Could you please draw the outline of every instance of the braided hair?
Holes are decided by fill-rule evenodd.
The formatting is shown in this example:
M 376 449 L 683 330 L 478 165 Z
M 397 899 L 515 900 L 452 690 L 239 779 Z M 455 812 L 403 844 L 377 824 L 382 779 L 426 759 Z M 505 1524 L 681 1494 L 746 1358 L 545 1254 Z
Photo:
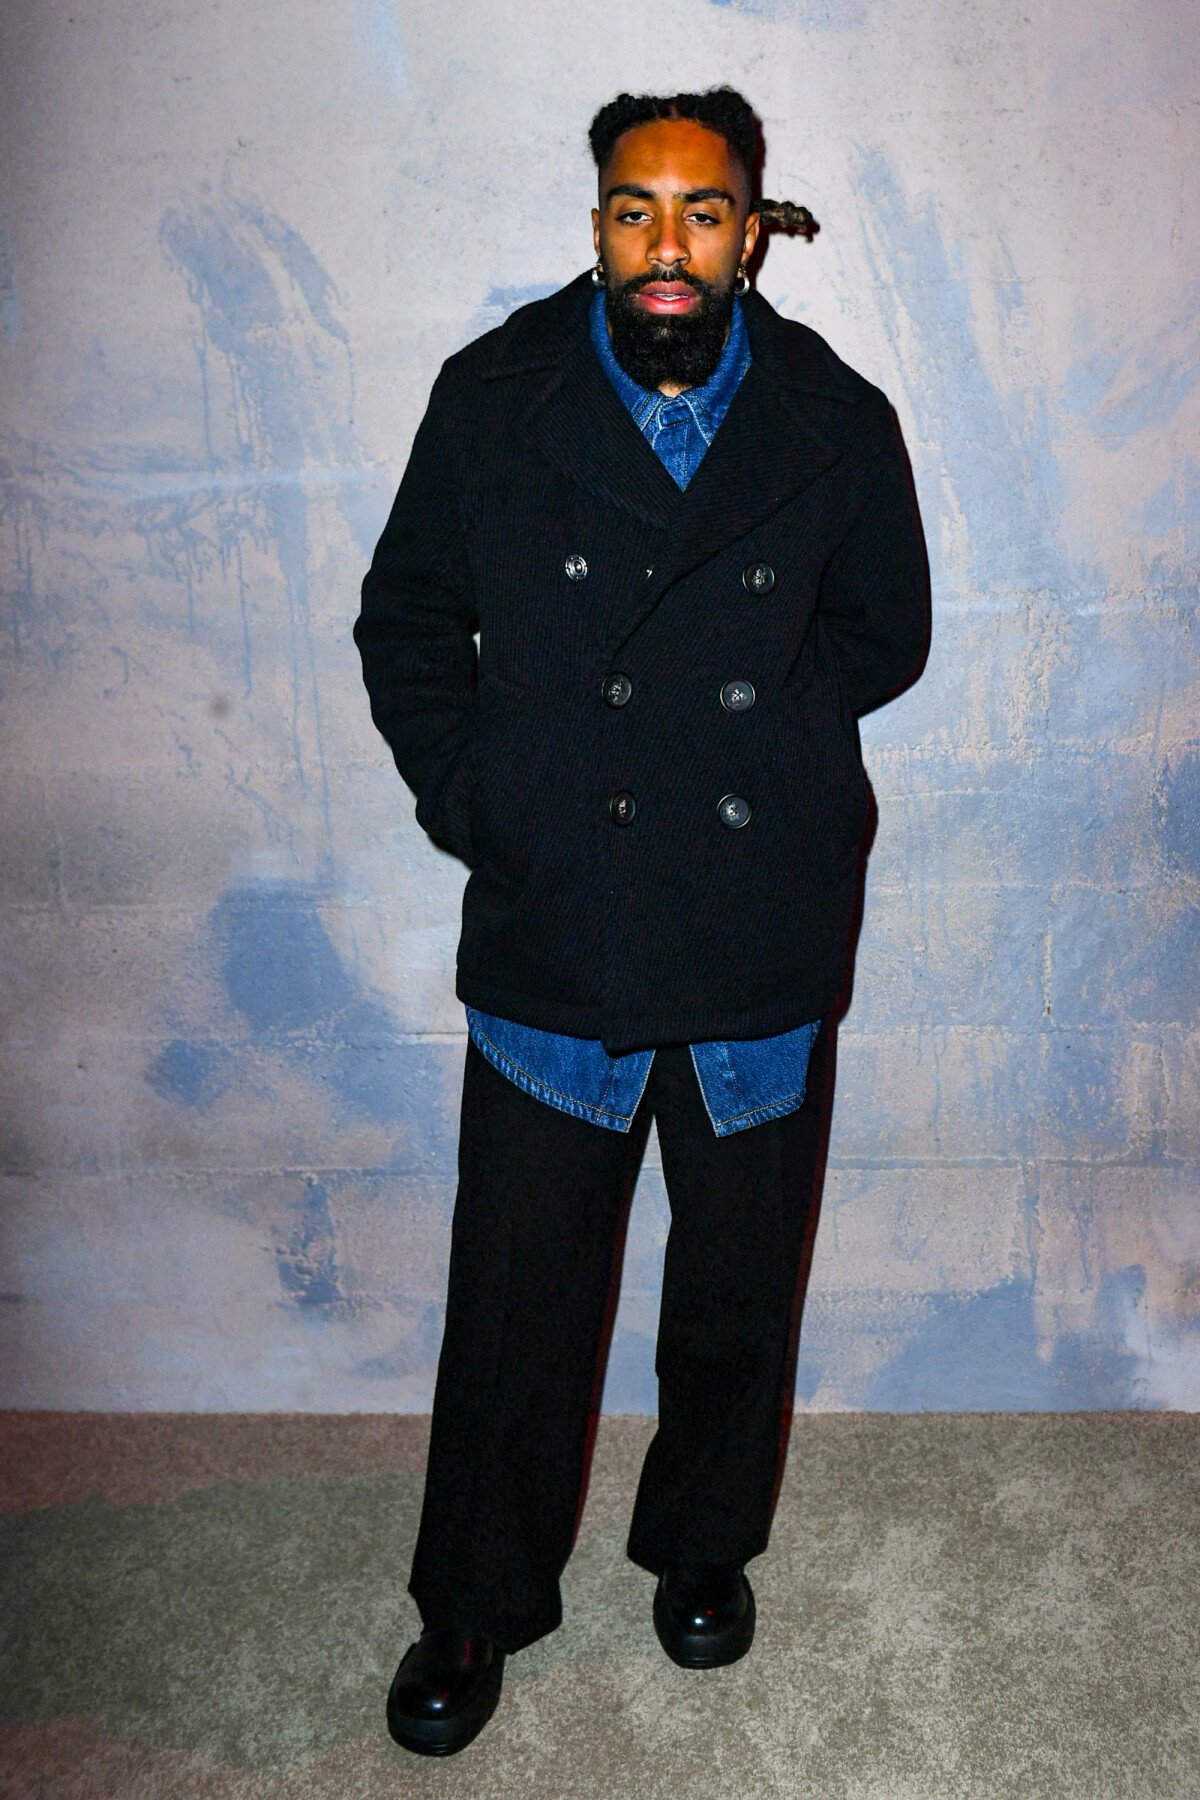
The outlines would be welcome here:
M 663 120 L 686 120 L 700 125 L 723 137 L 743 166 L 753 194 L 761 158 L 761 130 L 749 102 L 736 89 L 719 85 L 702 92 L 665 96 L 620 94 L 598 110 L 589 127 L 588 140 L 597 169 L 604 169 L 618 138 L 628 129 Z M 805 206 L 762 197 L 752 200 L 750 211 L 759 215 L 766 226 L 811 239 L 819 226 Z

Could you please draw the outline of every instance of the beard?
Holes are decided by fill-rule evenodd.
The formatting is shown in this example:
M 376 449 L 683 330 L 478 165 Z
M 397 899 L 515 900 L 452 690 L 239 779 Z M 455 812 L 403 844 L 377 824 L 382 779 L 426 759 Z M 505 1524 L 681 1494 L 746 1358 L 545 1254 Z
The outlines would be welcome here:
M 725 286 L 708 283 L 686 271 L 651 270 L 617 286 L 604 289 L 612 349 L 618 363 L 633 380 L 650 391 L 664 383 L 688 387 L 701 385 L 711 377 L 720 358 L 730 324 L 734 294 L 732 278 Z M 650 314 L 637 304 L 635 296 L 642 288 L 668 280 L 679 281 L 696 290 L 699 302 L 686 314 L 675 317 Z

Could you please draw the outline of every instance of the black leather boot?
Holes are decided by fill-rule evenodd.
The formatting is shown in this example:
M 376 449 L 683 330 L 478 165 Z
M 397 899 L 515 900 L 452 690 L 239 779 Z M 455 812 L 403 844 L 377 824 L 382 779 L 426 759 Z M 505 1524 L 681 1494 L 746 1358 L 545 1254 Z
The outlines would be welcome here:
M 728 1564 L 699 1564 L 666 1567 L 660 1575 L 653 1602 L 653 1621 L 658 1638 L 668 1656 L 682 1668 L 710 1668 L 735 1662 L 749 1650 L 754 1635 L 756 1612 L 753 1592 L 741 1566 Z
M 403 1747 L 423 1755 L 450 1755 L 462 1749 L 478 1735 L 493 1714 L 499 1701 L 506 1653 L 483 1633 L 427 1627 L 404 1654 L 393 1679 L 387 1699 L 387 1725 L 392 1738 Z

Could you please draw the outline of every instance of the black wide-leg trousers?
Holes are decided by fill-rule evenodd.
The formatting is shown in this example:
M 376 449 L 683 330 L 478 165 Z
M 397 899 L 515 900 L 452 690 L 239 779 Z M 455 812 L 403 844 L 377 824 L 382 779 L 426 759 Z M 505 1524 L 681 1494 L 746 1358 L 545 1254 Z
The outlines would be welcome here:
M 512 1653 L 555 1629 L 563 1619 L 559 1581 L 573 1544 L 616 1245 L 654 1116 L 670 1209 L 657 1344 L 658 1425 L 642 1466 L 627 1543 L 627 1556 L 651 1573 L 680 1562 L 746 1562 L 766 1549 L 781 1451 L 797 1290 L 823 1121 L 829 1024 L 813 1043 L 805 1103 L 794 1112 L 721 1138 L 712 1130 L 687 1045 L 658 1048 L 631 1130 L 621 1134 L 558 1110 L 520 1090 L 467 1040 L 444 1331 L 437 1372 L 422 1512 L 408 1587 L 425 1624 L 472 1624 Z

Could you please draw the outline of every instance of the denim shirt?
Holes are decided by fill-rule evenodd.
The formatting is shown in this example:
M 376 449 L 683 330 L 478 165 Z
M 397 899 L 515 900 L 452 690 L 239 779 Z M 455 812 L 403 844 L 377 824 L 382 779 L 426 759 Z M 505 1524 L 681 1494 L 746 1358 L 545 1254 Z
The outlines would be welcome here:
M 628 1132 L 646 1084 L 655 1052 L 651 1048 L 610 1056 L 601 1042 L 529 1027 L 466 1006 L 470 1037 L 487 1060 L 526 1092 L 558 1109 L 611 1129 Z M 681 489 L 686 488 L 715 436 L 752 358 L 740 302 L 735 297 L 729 333 L 717 367 L 707 382 L 673 397 L 640 387 L 617 362 L 608 337 L 603 290 L 596 291 L 590 314 L 591 341 L 611 383 L 659 458 Z M 820 1020 L 758 1040 L 705 1041 L 688 1046 L 708 1116 L 718 1137 L 791 1112 L 804 1101 L 810 1049 L 820 1025 Z
M 608 378 L 656 454 L 681 489 L 687 488 L 724 418 L 752 359 L 741 303 L 735 298 L 728 336 L 716 368 L 707 382 L 671 398 L 659 390 L 645 390 L 621 367 L 612 349 L 606 322 L 603 290 L 597 290 L 590 311 L 590 339 Z

